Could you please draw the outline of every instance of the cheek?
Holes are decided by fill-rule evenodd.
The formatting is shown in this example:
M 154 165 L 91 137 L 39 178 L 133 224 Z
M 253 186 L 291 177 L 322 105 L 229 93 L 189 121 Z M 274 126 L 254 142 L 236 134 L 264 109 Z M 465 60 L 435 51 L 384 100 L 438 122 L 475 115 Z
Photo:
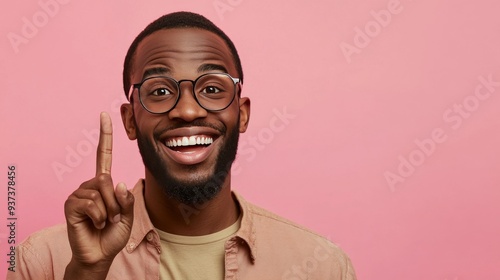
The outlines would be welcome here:
M 228 133 L 236 127 L 234 126 L 238 126 L 237 120 L 235 119 L 233 115 L 229 116 L 225 116 L 220 118 L 219 121 L 224 125 L 226 132 L 227 133 Z
M 135 115 L 136 129 L 140 132 L 142 136 L 146 138 L 150 138 L 153 133 L 155 128 L 161 120 L 161 116 L 155 116 L 147 112 L 146 112 L 140 108 L 134 108 L 136 113 Z
M 233 126 L 238 125 L 239 113 L 239 107 L 236 101 L 234 104 L 222 112 L 221 118 L 228 128 Z

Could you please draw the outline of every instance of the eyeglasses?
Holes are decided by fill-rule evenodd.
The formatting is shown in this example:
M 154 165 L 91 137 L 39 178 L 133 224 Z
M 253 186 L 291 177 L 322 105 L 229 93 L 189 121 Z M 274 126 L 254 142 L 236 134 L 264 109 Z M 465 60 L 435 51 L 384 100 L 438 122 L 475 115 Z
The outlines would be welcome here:
M 186 79 L 178 81 L 170 77 L 162 76 L 155 76 L 144 79 L 141 83 L 133 84 L 129 92 L 128 98 L 130 99 L 134 89 L 138 89 L 139 100 L 142 106 L 151 113 L 159 114 L 168 112 L 176 106 L 180 98 L 181 93 L 179 85 L 183 82 L 191 82 L 192 86 L 192 91 L 196 101 L 203 108 L 209 111 L 220 111 L 226 109 L 234 100 L 236 93 L 236 84 L 240 83 L 240 79 L 231 77 L 228 73 L 210 73 L 201 75 L 195 81 Z

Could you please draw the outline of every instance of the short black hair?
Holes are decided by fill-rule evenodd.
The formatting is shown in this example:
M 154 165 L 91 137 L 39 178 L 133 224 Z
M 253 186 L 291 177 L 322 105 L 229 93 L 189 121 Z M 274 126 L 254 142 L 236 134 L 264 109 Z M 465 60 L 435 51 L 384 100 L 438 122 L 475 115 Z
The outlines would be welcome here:
M 123 85 L 126 97 L 131 85 L 131 70 L 133 66 L 133 58 L 138 46 L 142 40 L 156 31 L 165 29 L 182 28 L 196 28 L 209 31 L 219 36 L 225 41 L 231 52 L 241 83 L 243 83 L 243 72 L 240 59 L 235 46 L 228 36 L 212 22 L 203 16 L 195 13 L 182 11 L 184 12 L 176 12 L 164 15 L 151 23 L 136 37 L 130 46 L 126 55 L 124 63 L 123 76 Z

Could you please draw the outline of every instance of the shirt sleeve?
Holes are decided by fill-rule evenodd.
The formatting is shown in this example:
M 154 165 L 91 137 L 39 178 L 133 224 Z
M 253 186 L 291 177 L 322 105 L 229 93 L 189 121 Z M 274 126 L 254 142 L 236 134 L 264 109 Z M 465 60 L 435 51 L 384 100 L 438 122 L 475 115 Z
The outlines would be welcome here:
M 48 267 L 36 252 L 27 244 L 22 243 L 16 247 L 15 266 L 10 266 L 10 269 L 7 270 L 7 280 L 26 280 L 31 279 L 50 280 L 54 279 L 48 273 Z
M 354 268 L 353 267 L 351 260 L 346 255 L 346 273 L 344 279 L 345 280 L 357 280 L 357 279 Z
M 52 227 L 46 228 L 31 235 L 25 240 L 16 246 L 15 266 L 7 271 L 7 280 L 22 280 L 26 279 L 41 280 L 48 280 L 63 279 L 66 267 L 70 260 L 72 255 L 71 250 L 67 237 L 66 224 L 61 224 Z

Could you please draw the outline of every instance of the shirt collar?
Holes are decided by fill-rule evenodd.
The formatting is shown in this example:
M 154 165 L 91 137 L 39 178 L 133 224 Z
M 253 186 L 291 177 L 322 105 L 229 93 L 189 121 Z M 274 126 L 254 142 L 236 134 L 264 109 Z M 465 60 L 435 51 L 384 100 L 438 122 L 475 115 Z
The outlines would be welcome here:
M 131 191 L 135 198 L 134 207 L 134 220 L 131 235 L 126 249 L 130 254 L 142 242 L 148 233 L 156 230 L 150 219 L 146 209 L 144 198 L 144 180 L 140 179 Z M 241 210 L 242 219 L 240 229 L 236 232 L 235 236 L 241 239 L 246 243 L 250 250 L 250 255 L 253 261 L 255 260 L 256 246 L 256 234 L 253 217 L 252 205 L 247 202 L 242 196 L 233 191 L 233 197 L 238 203 Z
M 127 251 L 130 253 L 143 241 L 147 234 L 155 229 L 150 219 L 146 209 L 144 198 L 144 183 L 143 179 L 140 179 L 131 191 L 134 196 L 134 218 L 131 235 L 127 247 Z
M 250 255 L 253 261 L 255 260 L 256 250 L 256 229 L 254 225 L 252 205 L 247 202 L 242 196 L 237 193 L 233 191 L 233 196 L 239 204 L 241 210 L 242 218 L 240 229 L 236 232 L 236 236 L 240 238 L 245 241 L 250 250 Z

